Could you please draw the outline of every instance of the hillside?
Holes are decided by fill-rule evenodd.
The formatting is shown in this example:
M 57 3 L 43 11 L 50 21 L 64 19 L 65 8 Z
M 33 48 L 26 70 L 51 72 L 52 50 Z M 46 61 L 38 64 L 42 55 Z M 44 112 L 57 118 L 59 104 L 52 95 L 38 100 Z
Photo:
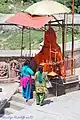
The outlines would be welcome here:
M 24 3 L 20 0 L 0 0 L 0 13 L 8 13 L 6 14 L 11 13 L 15 13 L 19 11 L 23 11 L 25 9 L 30 5 L 34 3 L 32 1 L 26 2 L 23 4 Z
M 1 51 L 3 49 L 7 50 L 6 49 L 14 50 L 19 49 L 21 49 L 22 32 L 21 29 L 10 30 L 6 29 L 5 30 L 5 26 L 3 27 L 4 26 L 0 26 L 0 47 Z M 22 0 L 0 0 L 0 13 L 13 14 L 14 14 L 19 11 L 22 11 L 32 4 L 37 1 L 40 1 L 38 0 L 24 0 L 24 2 L 23 4 Z M 43 32 L 41 31 L 37 31 L 31 30 L 30 35 L 30 39 L 29 37 L 29 31 L 27 30 L 25 30 L 23 36 L 24 37 L 23 48 L 25 50 L 30 48 L 30 41 L 31 39 L 31 45 L 32 49 L 39 49 L 40 44 L 43 40 Z M 62 38 L 61 29 L 60 27 L 54 27 L 54 29 L 56 32 L 57 38 L 57 42 L 60 43 L 62 42 Z M 66 42 L 71 41 L 72 37 L 71 32 L 71 28 L 67 28 L 66 36 L 68 36 L 64 39 L 66 39 Z M 80 28 L 76 28 L 75 35 L 76 40 L 80 39 L 79 38 L 78 29 Z M 63 1 L 61 0 L 56 0 L 63 3 L 64 0 Z M 25 2 L 26 1 L 28 2 Z
M 12 26 L 6 26 L 8 27 L 4 26 L 4 27 L 2 26 L 1 25 L 0 32 L 0 49 L 3 50 L 10 50 L 8 49 L 13 50 L 17 50 L 21 49 L 22 34 L 22 30 L 19 28 L 15 28 L 14 30 L 14 27 L 10 29 L 11 28 L 7 28 Z M 30 30 L 25 29 L 23 35 L 23 48 L 24 50 L 28 50 L 30 47 L 30 41 L 31 43 L 31 48 L 34 49 L 39 49 L 41 41 L 42 43 L 44 39 L 44 32 L 40 31 L 32 30 L 28 31 Z M 62 34 L 61 29 L 58 25 L 58 27 L 53 27 L 56 32 L 57 40 L 58 43 L 62 43 Z M 72 37 L 71 28 L 67 28 L 67 30 L 65 38 L 65 42 L 68 42 L 72 40 Z M 75 32 L 74 37 L 75 35 L 75 40 L 79 40 L 80 38 L 79 31 L 79 27 L 75 27 Z
M 21 11 L 25 9 L 30 5 L 36 2 L 41 1 L 39 0 L 0 0 L 0 13 L 14 13 L 18 11 Z M 75 13 L 80 13 L 80 0 L 75 0 L 74 3 L 74 9 Z M 72 0 L 55 0 L 65 5 L 71 9 L 72 9 L 71 2 L 72 4 Z

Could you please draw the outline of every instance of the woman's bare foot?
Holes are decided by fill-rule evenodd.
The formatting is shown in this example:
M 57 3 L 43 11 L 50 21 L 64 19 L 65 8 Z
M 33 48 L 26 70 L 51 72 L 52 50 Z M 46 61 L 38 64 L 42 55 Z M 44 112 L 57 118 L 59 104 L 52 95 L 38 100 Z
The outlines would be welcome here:
M 28 102 L 28 100 L 25 101 Z

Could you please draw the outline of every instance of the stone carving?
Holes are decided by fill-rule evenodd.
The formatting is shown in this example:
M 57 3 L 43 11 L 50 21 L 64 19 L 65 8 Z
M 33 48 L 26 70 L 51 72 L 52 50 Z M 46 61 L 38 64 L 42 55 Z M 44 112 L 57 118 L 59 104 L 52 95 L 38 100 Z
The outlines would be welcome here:
M 20 72 L 20 65 L 18 61 L 16 60 L 11 60 L 10 63 L 10 78 L 14 78 L 18 76 Z
M 8 66 L 6 62 L 0 62 L 0 78 L 8 78 L 9 77 L 8 70 Z

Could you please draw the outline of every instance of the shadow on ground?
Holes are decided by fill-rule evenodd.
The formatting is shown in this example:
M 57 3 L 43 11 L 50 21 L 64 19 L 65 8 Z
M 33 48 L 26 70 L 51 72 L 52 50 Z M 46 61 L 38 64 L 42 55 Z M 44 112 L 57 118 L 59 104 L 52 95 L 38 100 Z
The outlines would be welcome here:
M 44 105 L 49 104 L 53 102 L 52 100 L 45 100 L 43 104 Z

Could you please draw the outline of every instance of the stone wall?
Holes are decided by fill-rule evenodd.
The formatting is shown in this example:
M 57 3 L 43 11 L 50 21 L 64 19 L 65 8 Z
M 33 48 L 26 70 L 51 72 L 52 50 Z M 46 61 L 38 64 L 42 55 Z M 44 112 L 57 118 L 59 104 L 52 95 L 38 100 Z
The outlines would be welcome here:
M 20 72 L 22 65 L 22 64 L 26 58 L 31 59 L 33 58 L 25 57 L 0 57 L 0 82 L 3 81 L 11 80 L 15 80 L 20 78 Z

